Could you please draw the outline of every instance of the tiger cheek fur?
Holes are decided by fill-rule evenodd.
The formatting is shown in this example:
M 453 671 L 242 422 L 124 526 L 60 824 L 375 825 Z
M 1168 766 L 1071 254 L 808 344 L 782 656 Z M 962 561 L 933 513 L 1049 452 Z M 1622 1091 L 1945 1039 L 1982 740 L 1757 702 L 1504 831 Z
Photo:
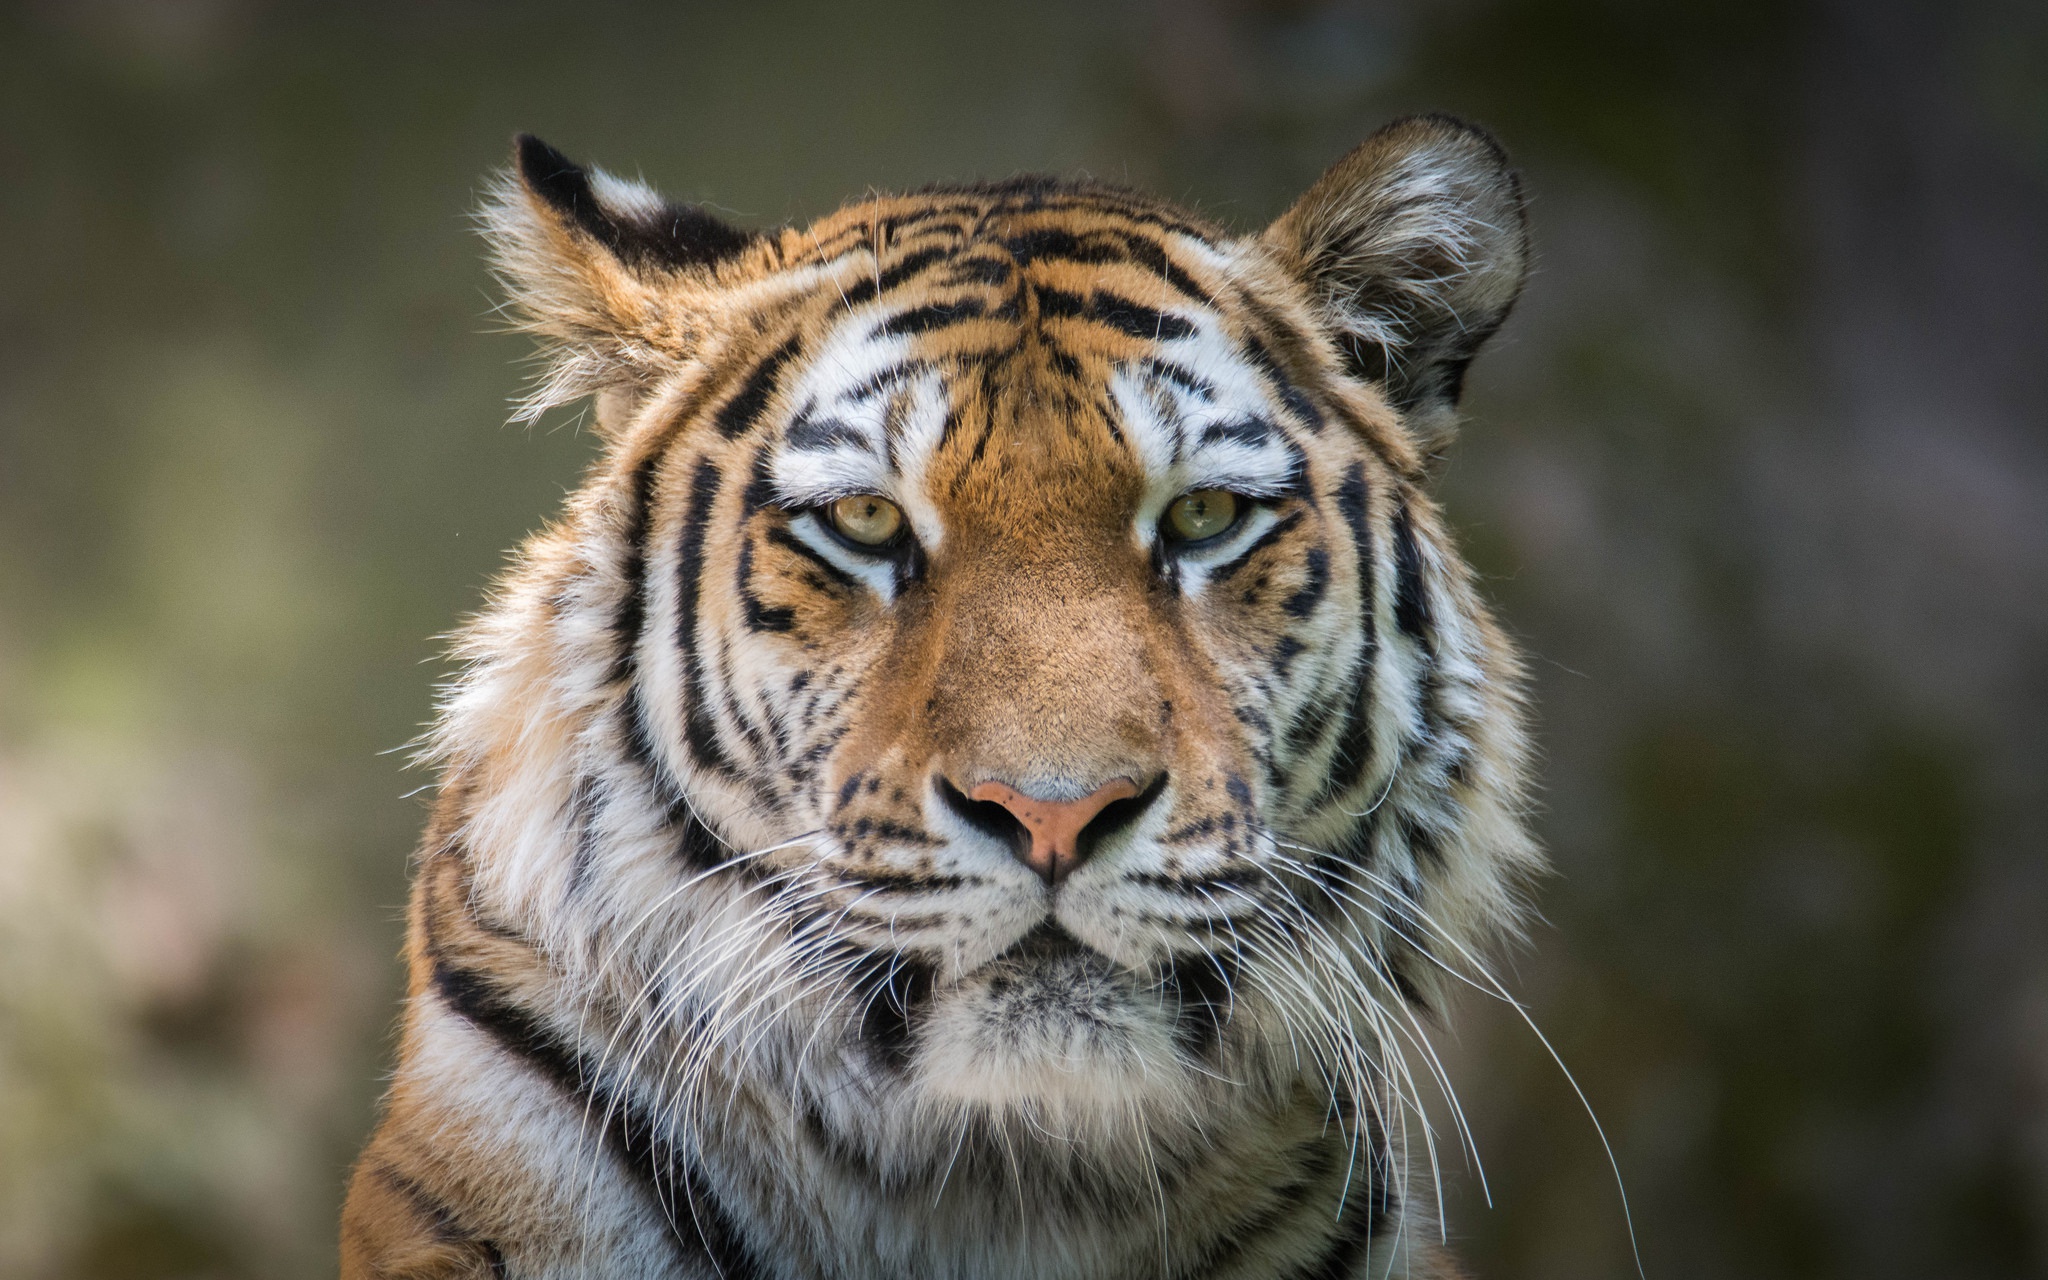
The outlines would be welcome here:
M 1447 117 L 1415 117 L 1375 133 L 1261 236 L 1233 236 L 1133 191 L 1037 178 L 863 201 L 802 229 L 746 233 L 524 140 L 484 214 L 501 281 L 550 360 L 528 412 L 592 395 L 608 449 L 559 525 L 534 539 L 466 639 L 431 747 L 444 778 L 416 874 L 408 937 L 409 997 L 395 1082 L 343 1213 L 346 1276 L 569 1275 L 1186 1277 L 1452 1275 L 1401 1134 L 1416 1096 L 1410 1053 L 1440 1008 L 1446 978 L 1514 924 L 1538 856 L 1524 829 L 1520 674 L 1426 495 L 1430 458 L 1450 439 L 1465 366 L 1514 303 L 1527 262 L 1518 184 L 1487 135 Z

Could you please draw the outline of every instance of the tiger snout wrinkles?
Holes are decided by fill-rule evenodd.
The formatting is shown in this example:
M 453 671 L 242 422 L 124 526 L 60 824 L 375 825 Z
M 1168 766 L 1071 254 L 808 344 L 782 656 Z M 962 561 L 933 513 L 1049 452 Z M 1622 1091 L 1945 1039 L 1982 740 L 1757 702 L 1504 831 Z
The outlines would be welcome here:
M 1447 994 L 1516 921 L 1540 856 L 1527 833 L 1521 672 L 1429 494 L 1470 360 L 1516 301 L 1527 263 L 1520 185 L 1490 136 L 1450 117 L 1411 117 L 1373 134 L 1264 231 L 1236 234 L 1137 191 L 1040 177 L 867 198 L 806 226 L 747 231 L 522 139 L 481 214 L 510 312 L 541 341 L 546 366 L 522 417 L 589 397 L 604 451 L 556 524 L 532 538 L 463 639 L 427 754 L 441 781 L 413 881 L 402 1038 L 384 1113 L 354 1172 L 341 1230 L 345 1278 L 597 1276 L 820 1280 L 1313 1280 L 1454 1277 L 1433 1218 L 1431 1147 L 1411 1148 Z

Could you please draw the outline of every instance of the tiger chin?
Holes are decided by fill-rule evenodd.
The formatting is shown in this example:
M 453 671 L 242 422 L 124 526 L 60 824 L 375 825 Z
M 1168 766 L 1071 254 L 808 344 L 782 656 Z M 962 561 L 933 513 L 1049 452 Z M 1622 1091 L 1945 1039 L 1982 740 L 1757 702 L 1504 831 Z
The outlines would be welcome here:
M 480 214 L 509 313 L 541 342 L 546 364 L 522 416 L 590 398 L 604 450 L 557 523 L 531 539 L 463 639 L 427 752 L 441 779 L 410 902 L 402 1047 L 382 1118 L 355 1171 L 341 1226 L 345 1277 L 1452 1277 L 1419 1134 L 1444 1000 L 1515 921 L 1540 857 L 1527 832 L 1520 672 L 1427 492 L 1472 357 L 1514 305 L 1528 261 L 1520 184 L 1490 136 L 1448 116 L 1398 120 L 1342 159 L 1266 231 L 1237 235 L 1144 194 L 1091 182 L 1027 178 L 864 199 L 808 226 L 746 231 L 522 139 Z

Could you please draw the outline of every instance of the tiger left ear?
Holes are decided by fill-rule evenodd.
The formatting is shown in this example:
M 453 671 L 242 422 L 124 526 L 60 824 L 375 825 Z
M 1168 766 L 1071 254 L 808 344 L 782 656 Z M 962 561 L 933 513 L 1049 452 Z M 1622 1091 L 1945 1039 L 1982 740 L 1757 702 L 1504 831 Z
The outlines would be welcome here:
M 519 327 L 540 337 L 547 369 L 514 418 L 530 421 L 552 406 L 595 394 L 601 430 L 613 426 L 639 395 L 702 345 L 704 320 L 692 301 L 714 286 L 717 266 L 740 256 L 760 239 L 757 234 L 730 226 L 698 207 L 669 202 L 648 187 L 580 166 L 532 134 L 515 139 L 513 167 L 493 184 L 479 215 L 494 267 Z
M 1478 349 L 1504 321 L 1524 285 L 1528 261 L 1526 218 L 1519 179 L 1491 134 L 1451 116 L 1433 115 L 1401 119 L 1379 130 L 1332 167 L 1263 236 L 1308 288 L 1351 373 L 1379 384 L 1430 454 L 1449 442 L 1466 369 Z

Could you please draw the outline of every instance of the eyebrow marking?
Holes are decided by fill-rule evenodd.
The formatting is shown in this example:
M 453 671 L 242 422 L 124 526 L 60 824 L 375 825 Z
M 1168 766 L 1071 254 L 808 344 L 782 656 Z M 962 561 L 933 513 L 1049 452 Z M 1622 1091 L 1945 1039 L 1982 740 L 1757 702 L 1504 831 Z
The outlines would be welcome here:
M 827 416 L 823 417 L 815 416 L 807 410 L 792 423 L 785 434 L 785 441 L 791 449 L 809 452 L 829 452 L 843 445 L 851 445 L 870 450 L 873 443 L 867 434 L 843 419 Z
M 1246 333 L 1240 341 L 1246 353 L 1268 380 L 1287 409 L 1313 432 L 1320 432 L 1324 427 L 1325 417 L 1303 390 L 1291 380 L 1264 341 L 1256 333 Z
M 930 362 L 922 360 L 910 360 L 884 369 L 839 395 L 842 401 L 859 402 L 871 399 L 875 396 L 932 369 Z
M 927 304 L 900 313 L 878 326 L 873 336 L 880 337 L 925 334 L 971 319 L 981 317 L 986 311 L 986 304 L 981 298 L 967 297 L 952 302 Z
M 1213 424 L 1204 429 L 1200 437 L 1200 443 L 1209 444 L 1227 441 L 1254 447 L 1268 443 L 1276 429 L 1270 421 L 1255 415 L 1246 418 Z
M 1196 333 L 1195 325 L 1184 318 L 1151 308 L 1106 291 L 1093 291 L 1088 297 L 1040 286 L 1037 290 L 1041 317 L 1081 319 L 1101 324 L 1140 340 L 1172 341 L 1189 337 Z
M 1203 402 L 1213 401 L 1216 392 L 1214 384 L 1200 375 L 1180 365 L 1156 357 L 1145 360 L 1145 369 L 1158 378 L 1172 383 Z
M 793 335 L 761 361 L 751 372 L 738 391 L 716 414 L 715 421 L 721 435 L 728 439 L 736 438 L 752 427 L 765 410 L 776 389 L 781 370 L 797 353 L 801 341 Z

